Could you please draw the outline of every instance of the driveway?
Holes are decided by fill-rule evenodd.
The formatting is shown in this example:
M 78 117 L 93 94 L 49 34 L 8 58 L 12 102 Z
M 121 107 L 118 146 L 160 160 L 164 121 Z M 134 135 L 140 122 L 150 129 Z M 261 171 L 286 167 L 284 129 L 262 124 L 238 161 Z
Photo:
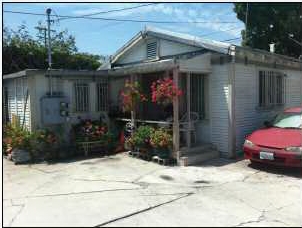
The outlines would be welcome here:
M 298 226 L 302 227 L 302 183 L 300 170 L 288 170 L 250 166 L 248 161 L 231 161 L 220 159 L 216 159 L 206 163 L 200 167 L 167 167 L 129 157 L 125 154 L 101 158 L 79 159 L 54 164 L 16 165 L 4 159 L 3 188 L 3 226 Z

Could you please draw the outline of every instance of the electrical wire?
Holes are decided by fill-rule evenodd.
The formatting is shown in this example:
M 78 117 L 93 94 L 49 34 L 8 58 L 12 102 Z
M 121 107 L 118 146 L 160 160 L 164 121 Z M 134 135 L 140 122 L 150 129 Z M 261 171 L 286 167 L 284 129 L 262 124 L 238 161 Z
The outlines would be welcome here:
M 57 16 L 61 18 L 65 18 L 82 19 L 102 20 L 107 21 L 121 21 L 126 22 L 143 23 L 147 23 L 166 24 L 188 24 L 195 23 L 193 24 L 204 23 L 220 23 L 224 24 L 231 23 L 238 23 L 234 21 L 164 21 L 148 20 L 144 20 L 124 19 L 111 18 L 97 17 L 78 16 L 62 15 L 55 15 Z M 27 12 L 17 11 L 11 11 L 5 10 L 4 13 L 24 14 L 29 15 L 41 16 L 42 14 L 43 16 L 46 14 L 36 13 Z M 53 16 L 55 16 L 54 15 L 50 15 Z
M 222 40 L 220 41 L 223 42 L 235 40 L 241 39 L 241 37 L 237 37 L 237 38 Z
M 81 15 L 82 16 L 92 16 L 100 14 L 104 14 L 113 12 L 117 12 L 129 10 L 138 8 L 145 7 L 150 5 L 159 4 L 157 3 L 151 3 L 147 4 L 141 5 L 125 8 L 112 10 L 107 11 L 103 11 L 89 14 Z

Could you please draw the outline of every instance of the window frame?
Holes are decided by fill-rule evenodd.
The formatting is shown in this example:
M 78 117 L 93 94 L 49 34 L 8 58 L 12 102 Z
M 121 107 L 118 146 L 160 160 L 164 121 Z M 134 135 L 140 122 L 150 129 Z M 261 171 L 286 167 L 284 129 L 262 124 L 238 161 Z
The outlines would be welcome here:
M 190 106 L 191 112 L 197 112 L 199 116 L 199 121 L 207 119 L 206 118 L 206 77 L 208 77 L 204 74 L 195 73 L 191 73 L 190 78 L 190 90 L 191 95 L 190 98 Z M 197 89 L 198 93 L 195 97 L 194 95 L 194 89 Z M 194 83 L 194 79 L 199 81 Z M 194 103 L 194 99 L 196 99 L 197 97 L 196 103 Z M 197 107 L 197 110 L 194 109 Z M 200 102 L 198 102 L 199 100 L 200 98 Z
M 286 74 L 280 71 L 278 71 L 270 69 L 258 69 L 258 75 L 257 73 L 258 83 L 257 89 L 258 91 L 258 105 L 257 107 L 261 109 L 272 109 L 276 107 L 281 107 L 285 105 L 286 101 Z
M 73 103 L 73 109 L 74 113 L 86 113 L 90 111 L 90 85 L 88 81 L 78 80 L 73 83 L 73 98 L 74 96 Z M 76 90 L 80 88 L 78 87 L 84 87 L 84 92 L 82 91 L 79 92 Z M 83 93 L 81 92 L 86 93 L 88 94 L 82 94 L 82 96 L 79 100 L 79 93 Z M 82 103 L 83 101 L 88 103 L 86 105 L 84 104 L 80 105 L 81 101 Z M 82 106 L 80 109 L 79 106 Z M 83 86 L 84 85 L 86 86 Z
M 105 80 L 105 78 L 97 81 L 96 82 L 95 86 L 96 92 L 96 111 L 99 112 L 108 111 L 109 109 L 109 83 L 107 77 Z M 100 89 L 102 89 L 98 87 L 101 85 L 104 86 L 101 88 L 105 90 L 101 92 L 101 94 L 100 93 Z M 106 95 L 104 96 L 106 97 L 102 98 L 104 100 L 100 100 L 101 96 L 99 95 Z

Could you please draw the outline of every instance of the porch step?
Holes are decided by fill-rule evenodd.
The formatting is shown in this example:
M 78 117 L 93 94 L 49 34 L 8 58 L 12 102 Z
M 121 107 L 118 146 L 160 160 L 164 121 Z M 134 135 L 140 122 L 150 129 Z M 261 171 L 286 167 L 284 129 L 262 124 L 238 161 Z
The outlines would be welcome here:
M 190 148 L 181 148 L 181 157 L 187 157 L 188 161 L 187 160 L 187 165 L 198 165 L 206 161 L 212 159 L 217 158 L 219 157 L 219 153 L 215 146 L 214 146 L 211 144 L 205 144 L 207 145 L 203 145 Z

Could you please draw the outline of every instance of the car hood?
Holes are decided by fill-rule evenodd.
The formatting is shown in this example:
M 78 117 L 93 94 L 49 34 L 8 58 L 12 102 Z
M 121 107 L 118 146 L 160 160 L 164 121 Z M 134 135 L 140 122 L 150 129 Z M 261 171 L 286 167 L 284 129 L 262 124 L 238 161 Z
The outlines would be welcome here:
M 258 130 L 252 133 L 247 139 L 254 143 L 255 144 L 260 146 L 278 148 L 285 148 L 291 146 L 301 146 L 302 144 L 302 130 L 296 129 L 287 129 L 277 128 L 271 127 L 273 128 L 270 128 Z

